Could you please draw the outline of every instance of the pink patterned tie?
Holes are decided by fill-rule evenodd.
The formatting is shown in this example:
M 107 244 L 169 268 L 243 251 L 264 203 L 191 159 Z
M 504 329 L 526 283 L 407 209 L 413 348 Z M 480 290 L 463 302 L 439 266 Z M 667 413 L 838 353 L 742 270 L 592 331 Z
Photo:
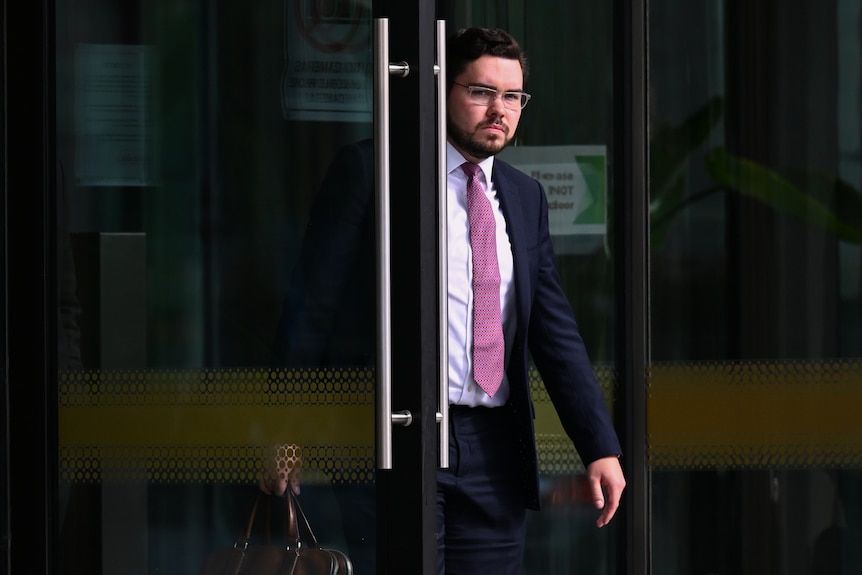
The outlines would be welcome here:
M 496 224 L 491 204 L 486 196 L 478 177 L 480 166 L 467 162 L 461 166 L 467 177 L 467 199 L 473 272 L 472 285 L 474 298 L 473 321 L 473 365 L 474 379 L 489 396 L 493 397 L 500 385 L 503 375 L 504 353 L 505 355 L 500 302 L 500 275 L 497 255 L 496 234 Z

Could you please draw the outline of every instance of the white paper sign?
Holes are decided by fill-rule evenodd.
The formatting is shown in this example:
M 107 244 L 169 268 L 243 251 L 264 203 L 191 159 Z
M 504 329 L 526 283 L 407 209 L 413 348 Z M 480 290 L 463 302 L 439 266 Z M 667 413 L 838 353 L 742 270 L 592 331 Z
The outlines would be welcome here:
M 86 186 L 146 186 L 155 184 L 152 117 L 150 113 L 150 90 L 151 84 L 149 66 L 153 47 L 138 45 L 109 45 L 83 44 L 76 48 L 75 120 L 76 124 L 76 184 Z
M 372 83 L 371 7 L 367 2 L 359 0 L 285 0 L 284 66 L 282 78 L 282 101 L 284 117 L 289 120 L 371 122 L 373 104 Z

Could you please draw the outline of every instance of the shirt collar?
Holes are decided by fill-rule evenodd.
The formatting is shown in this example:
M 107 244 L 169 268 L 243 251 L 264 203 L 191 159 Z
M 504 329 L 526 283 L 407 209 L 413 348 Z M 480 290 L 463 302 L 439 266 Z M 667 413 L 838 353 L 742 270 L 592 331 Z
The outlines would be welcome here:
M 454 170 L 459 169 L 462 164 L 467 161 L 461 153 L 449 142 L 447 142 L 447 173 L 452 173 Z M 494 156 L 490 156 L 478 163 L 485 176 L 486 183 L 490 184 L 491 180 L 491 176 L 493 168 Z

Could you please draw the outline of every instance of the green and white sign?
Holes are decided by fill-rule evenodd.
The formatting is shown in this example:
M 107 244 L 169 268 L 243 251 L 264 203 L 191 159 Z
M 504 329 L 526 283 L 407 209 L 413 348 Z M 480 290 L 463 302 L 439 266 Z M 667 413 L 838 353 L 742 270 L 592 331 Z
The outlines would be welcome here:
M 506 149 L 497 156 L 539 181 L 544 187 L 548 200 L 550 233 L 554 236 L 595 235 L 605 235 L 607 227 L 607 158 L 605 146 L 514 146 Z

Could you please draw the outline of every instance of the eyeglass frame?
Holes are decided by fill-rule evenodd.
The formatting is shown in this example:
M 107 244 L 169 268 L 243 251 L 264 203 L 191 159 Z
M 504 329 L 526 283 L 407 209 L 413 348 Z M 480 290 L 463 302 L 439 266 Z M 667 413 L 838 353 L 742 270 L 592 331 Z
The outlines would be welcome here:
M 472 84 L 468 85 L 453 81 L 453 84 L 463 87 L 467 90 L 472 103 L 479 105 L 489 106 L 500 97 L 504 107 L 514 111 L 524 109 L 532 97 L 531 94 L 518 90 L 500 91 L 496 89 L 485 86 Z M 516 94 L 520 97 L 516 108 L 511 108 L 502 96 Z M 486 102 L 477 101 L 477 98 L 482 99 L 481 95 L 477 96 L 473 94 L 478 91 L 483 91 L 490 94 L 484 98 L 488 101 Z

